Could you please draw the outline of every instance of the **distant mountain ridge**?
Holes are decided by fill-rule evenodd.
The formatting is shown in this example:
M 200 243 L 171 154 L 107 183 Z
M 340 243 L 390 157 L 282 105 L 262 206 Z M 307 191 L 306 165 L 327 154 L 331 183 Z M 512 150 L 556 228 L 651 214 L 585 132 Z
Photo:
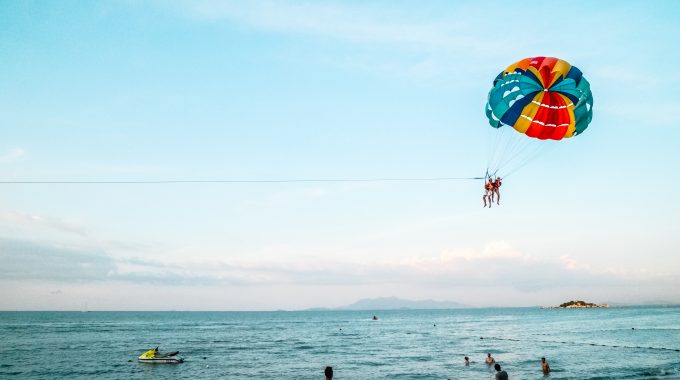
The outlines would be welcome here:
M 421 300 L 410 300 L 393 297 L 379 297 L 381 298 L 365 299 L 361 299 L 349 305 L 333 308 L 333 310 L 388 310 L 411 309 L 448 309 L 470 307 L 460 303 L 449 301 Z

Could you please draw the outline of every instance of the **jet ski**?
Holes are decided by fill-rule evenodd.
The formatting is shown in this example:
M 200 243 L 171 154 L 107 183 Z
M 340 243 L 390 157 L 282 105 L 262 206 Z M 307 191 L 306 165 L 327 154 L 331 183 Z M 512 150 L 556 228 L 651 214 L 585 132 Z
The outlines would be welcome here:
M 174 364 L 182 363 L 184 361 L 182 357 L 176 356 L 180 353 L 178 351 L 163 353 L 159 352 L 157 347 L 147 351 L 138 357 L 138 362 L 149 363 Z

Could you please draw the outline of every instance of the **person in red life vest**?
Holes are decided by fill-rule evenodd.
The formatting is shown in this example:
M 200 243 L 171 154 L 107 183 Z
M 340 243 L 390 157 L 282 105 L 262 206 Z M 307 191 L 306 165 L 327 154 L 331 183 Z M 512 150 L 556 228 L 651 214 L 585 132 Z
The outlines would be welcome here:
M 485 181 L 484 188 L 485 190 L 483 195 L 484 207 L 487 207 L 487 199 L 489 200 L 488 207 L 490 208 L 493 202 L 493 182 L 491 178 L 490 177 Z
M 502 181 L 500 177 L 497 177 L 493 183 L 493 189 L 492 200 L 493 198 L 494 193 L 495 194 L 497 205 L 499 205 L 500 199 L 500 195 L 499 188 L 501 187 L 502 183 Z

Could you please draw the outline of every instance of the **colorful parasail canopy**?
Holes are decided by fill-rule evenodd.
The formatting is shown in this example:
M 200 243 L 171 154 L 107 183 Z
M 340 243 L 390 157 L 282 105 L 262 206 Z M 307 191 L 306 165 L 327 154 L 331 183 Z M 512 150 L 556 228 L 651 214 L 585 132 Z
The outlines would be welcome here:
M 589 84 L 580 70 L 566 61 L 552 57 L 535 57 L 524 59 L 509 66 L 497 76 L 493 83 L 494 87 L 489 91 L 486 113 L 490 123 L 495 129 L 506 125 L 529 137 L 545 140 L 559 140 L 578 135 L 586 129 L 592 118 L 593 99 Z

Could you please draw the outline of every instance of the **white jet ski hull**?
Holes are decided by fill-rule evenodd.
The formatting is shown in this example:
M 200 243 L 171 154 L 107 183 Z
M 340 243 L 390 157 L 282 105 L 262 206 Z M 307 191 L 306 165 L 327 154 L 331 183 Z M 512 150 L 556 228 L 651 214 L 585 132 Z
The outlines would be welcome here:
M 147 363 L 166 364 L 178 364 L 183 362 L 182 358 L 171 357 L 168 357 L 164 358 L 139 358 L 138 361 L 142 363 Z

